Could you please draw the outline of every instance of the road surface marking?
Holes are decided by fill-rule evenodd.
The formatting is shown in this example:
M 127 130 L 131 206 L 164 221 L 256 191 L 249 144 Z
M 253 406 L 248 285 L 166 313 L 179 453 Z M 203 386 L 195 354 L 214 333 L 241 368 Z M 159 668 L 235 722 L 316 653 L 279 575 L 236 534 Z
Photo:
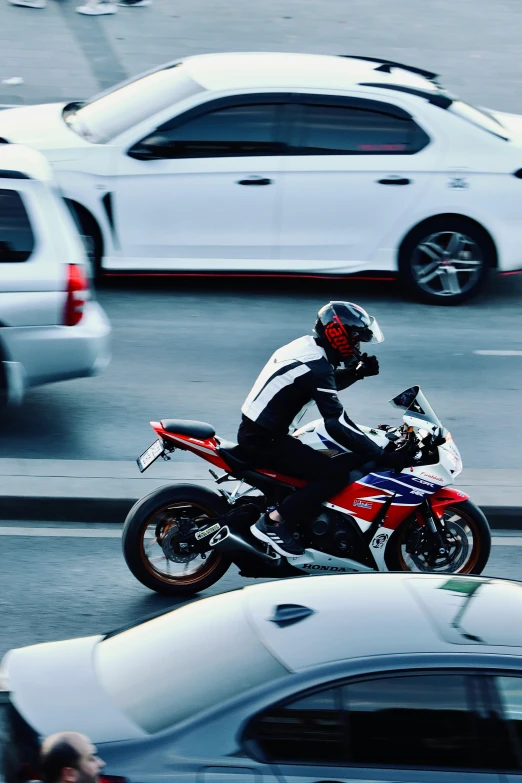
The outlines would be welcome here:
M 122 533 L 121 529 L 97 529 L 91 530 L 83 528 L 82 529 L 68 528 L 20 527 L 0 527 L 0 536 L 27 537 L 57 537 L 86 538 L 117 538 L 121 539 Z M 492 541 L 492 545 L 497 546 L 522 546 L 522 534 L 518 536 L 514 535 L 510 536 L 493 536 Z
M 478 355 L 489 356 L 522 356 L 522 350 L 475 350 L 473 353 Z
M 45 537 L 68 537 L 91 538 L 121 538 L 123 532 L 119 529 L 111 530 L 100 529 L 90 530 L 86 529 L 54 528 L 0 527 L 0 536 L 22 536 Z

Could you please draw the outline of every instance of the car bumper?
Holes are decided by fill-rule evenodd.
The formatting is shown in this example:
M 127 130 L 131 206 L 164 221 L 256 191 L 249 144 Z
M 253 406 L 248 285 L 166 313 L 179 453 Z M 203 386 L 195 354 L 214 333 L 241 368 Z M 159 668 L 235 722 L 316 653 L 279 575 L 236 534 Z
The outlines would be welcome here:
M 111 355 L 110 348 L 111 325 L 104 311 L 97 302 L 88 302 L 81 322 L 73 327 L 62 326 L 16 327 L 3 329 L 1 335 L 6 346 L 11 361 L 20 363 L 23 369 L 23 382 L 25 387 L 29 387 L 64 380 L 95 375 L 103 371 L 109 363 Z

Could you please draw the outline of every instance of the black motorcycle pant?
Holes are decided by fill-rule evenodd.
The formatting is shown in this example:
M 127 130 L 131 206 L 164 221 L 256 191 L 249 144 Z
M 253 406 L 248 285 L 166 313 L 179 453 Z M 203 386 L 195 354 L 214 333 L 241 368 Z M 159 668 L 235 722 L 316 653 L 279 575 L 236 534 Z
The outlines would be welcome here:
M 256 468 L 272 469 L 287 476 L 309 481 L 306 485 L 290 493 L 279 506 L 278 510 L 282 517 L 292 527 L 303 518 L 311 518 L 319 513 L 321 503 L 332 497 L 346 486 L 369 472 L 376 465 L 366 458 L 352 453 L 348 453 L 332 457 L 311 448 L 290 435 L 274 436 L 267 430 L 252 422 L 244 419 L 238 431 L 238 444 L 245 454 L 250 465 Z

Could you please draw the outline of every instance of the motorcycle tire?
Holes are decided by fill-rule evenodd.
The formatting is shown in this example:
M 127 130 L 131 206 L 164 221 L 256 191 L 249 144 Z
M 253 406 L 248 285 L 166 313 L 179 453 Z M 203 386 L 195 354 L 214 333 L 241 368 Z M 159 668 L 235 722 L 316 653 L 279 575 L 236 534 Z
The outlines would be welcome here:
M 123 554 L 128 567 L 137 580 L 150 589 L 163 595 L 174 596 L 189 596 L 206 589 L 217 582 L 226 572 L 232 562 L 222 553 L 211 550 L 198 568 L 190 567 L 191 561 L 187 559 L 188 570 L 184 570 L 182 561 L 173 563 L 182 573 L 171 573 L 172 567 L 169 559 L 164 556 L 158 540 L 160 534 L 167 532 L 175 517 L 177 508 L 183 508 L 186 515 L 186 508 L 193 508 L 197 516 L 206 515 L 210 518 L 220 516 L 230 509 L 225 500 L 217 493 L 209 489 L 190 484 L 177 484 L 158 488 L 137 502 L 129 512 L 124 525 L 122 541 Z M 147 550 L 153 547 L 160 555 L 150 559 Z M 163 561 L 161 569 L 152 560 Z M 155 529 L 155 538 L 149 531 Z M 162 520 L 166 520 L 165 524 L 161 528 Z
M 482 573 L 489 559 L 491 548 L 491 533 L 488 521 L 482 511 L 470 500 L 466 500 L 445 508 L 445 516 L 456 515 L 465 522 L 472 534 L 473 544 L 469 558 L 463 566 L 453 571 L 449 570 L 429 569 L 419 569 L 420 572 L 433 573 L 453 573 L 457 575 L 478 575 Z M 411 517 L 409 524 L 406 520 L 394 533 L 387 548 L 386 561 L 387 566 L 390 571 L 412 571 L 405 559 L 403 551 L 409 529 L 409 525 L 416 524 L 415 517 Z

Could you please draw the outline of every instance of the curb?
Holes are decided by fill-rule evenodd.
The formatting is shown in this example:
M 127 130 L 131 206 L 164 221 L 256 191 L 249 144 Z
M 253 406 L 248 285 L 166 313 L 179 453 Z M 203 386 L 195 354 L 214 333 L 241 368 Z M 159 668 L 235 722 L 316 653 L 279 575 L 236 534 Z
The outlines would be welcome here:
M 96 498 L 16 497 L 0 497 L 0 519 L 12 521 L 51 522 L 116 523 L 122 524 L 137 499 L 121 498 Z M 522 530 L 522 506 L 494 506 L 482 505 L 481 509 L 487 518 L 493 530 Z

